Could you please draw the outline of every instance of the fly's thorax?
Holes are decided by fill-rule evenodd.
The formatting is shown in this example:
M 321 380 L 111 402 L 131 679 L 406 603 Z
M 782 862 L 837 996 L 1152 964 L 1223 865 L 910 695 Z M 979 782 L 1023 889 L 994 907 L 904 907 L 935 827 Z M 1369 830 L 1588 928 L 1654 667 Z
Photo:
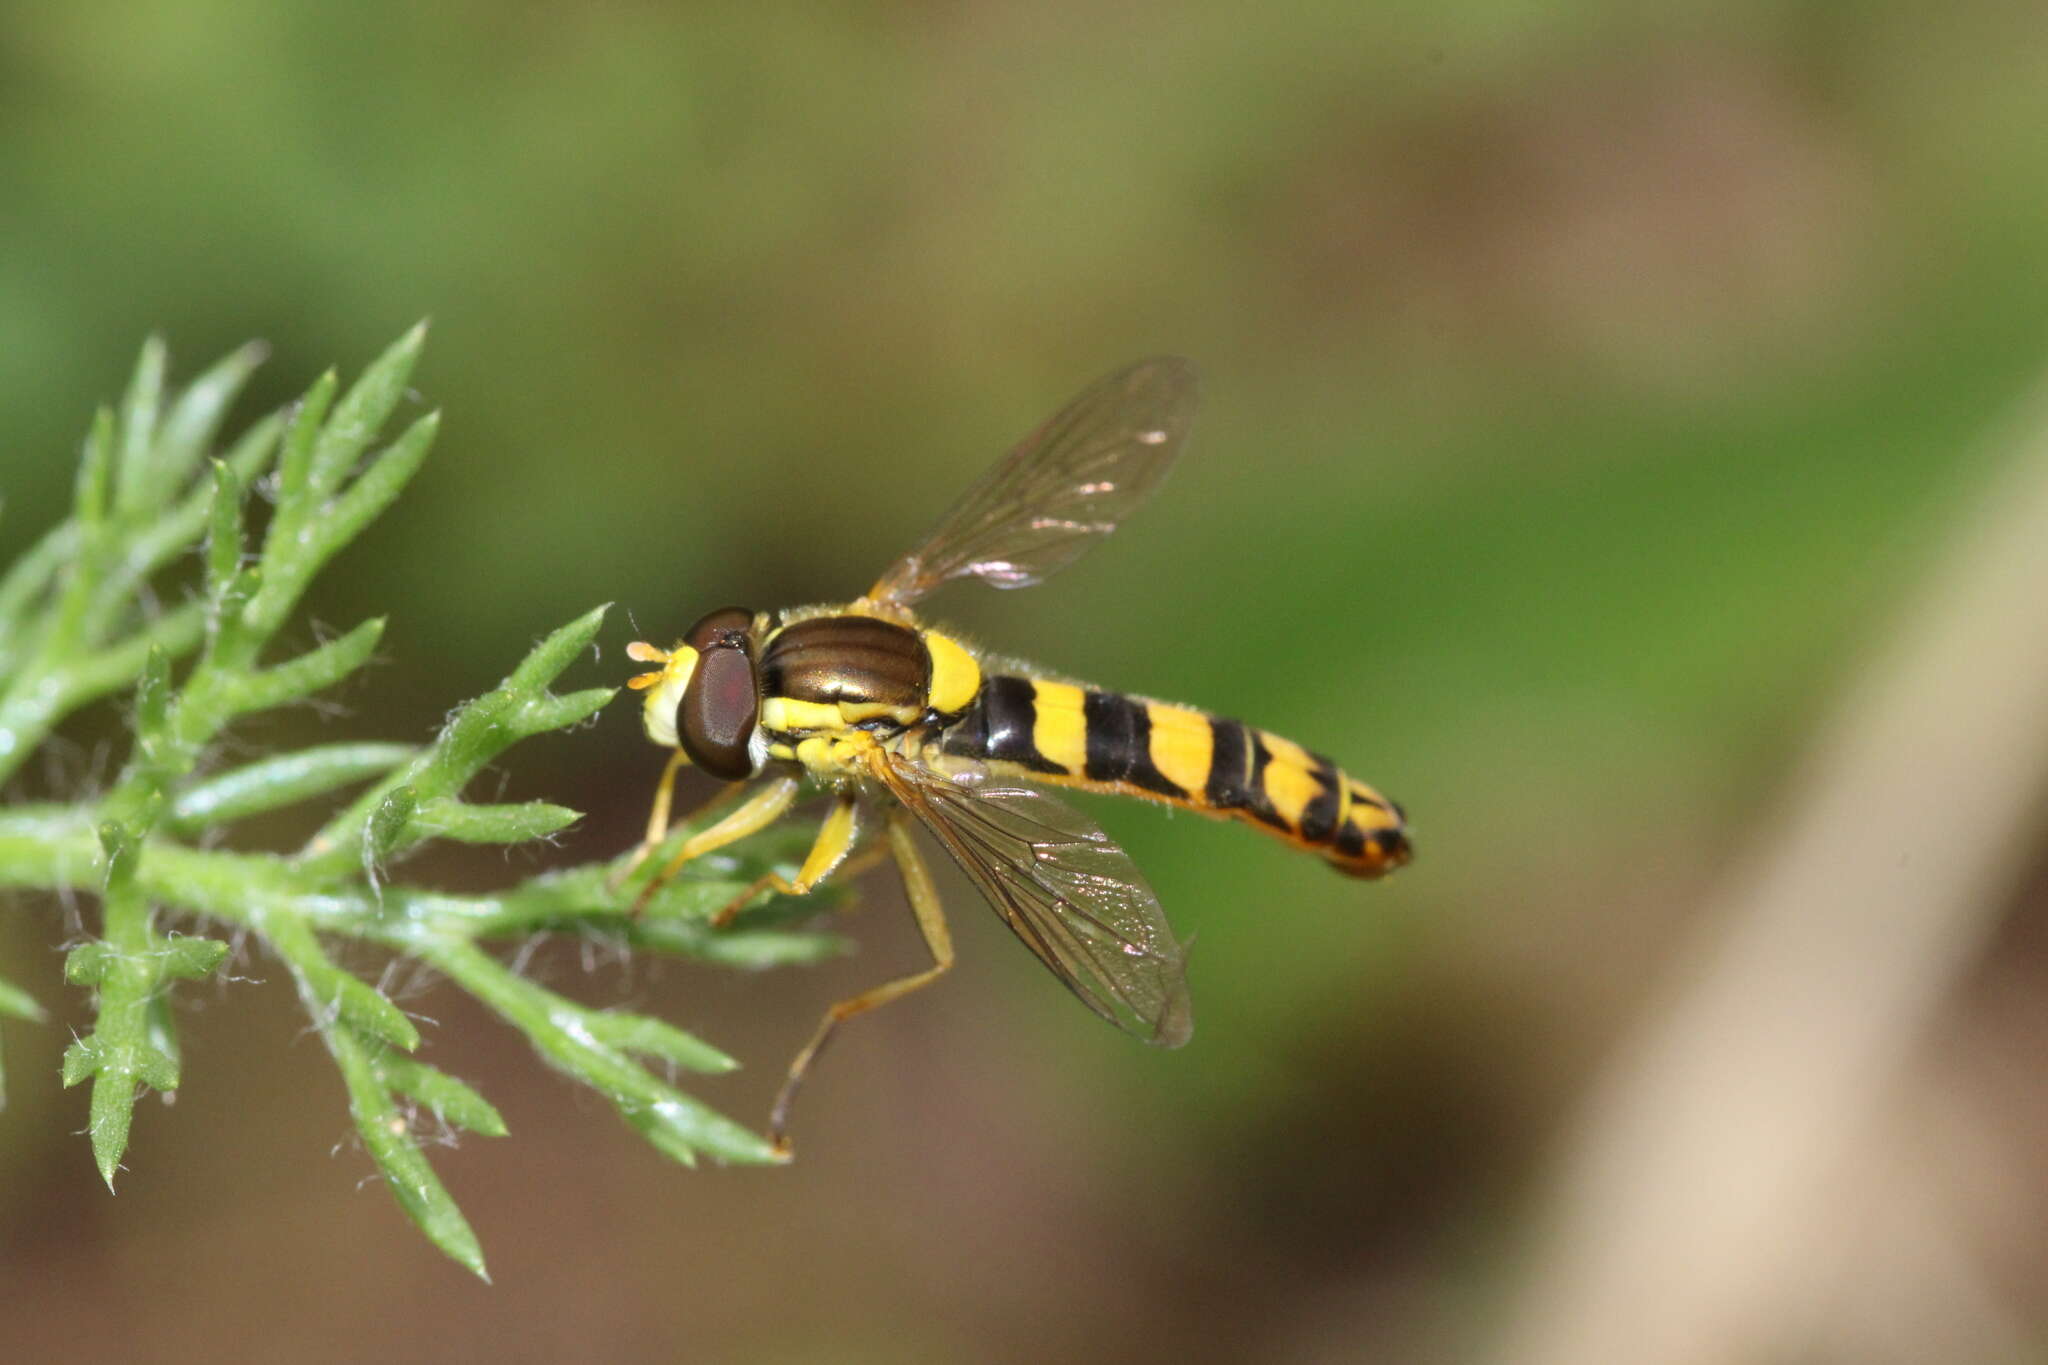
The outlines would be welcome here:
M 847 613 L 815 616 L 794 621 L 768 636 L 761 658 L 762 726 L 775 740 L 851 727 L 902 730 L 934 715 L 951 716 L 968 707 L 981 685 L 980 670 L 971 653 L 948 636 L 868 615 Z
M 814 775 L 828 779 L 867 777 L 874 751 L 885 746 L 883 741 L 867 730 L 841 728 L 832 731 L 769 740 L 767 757 L 796 763 Z
M 827 615 L 796 621 L 777 630 L 766 639 L 761 665 L 763 696 L 813 704 L 904 707 L 922 706 L 930 677 L 930 658 L 917 631 L 889 621 L 861 615 Z
M 958 717 L 977 699 L 984 682 L 983 670 L 975 657 L 964 645 L 937 631 L 927 629 L 922 635 L 932 664 L 927 700 L 928 707 L 942 723 Z

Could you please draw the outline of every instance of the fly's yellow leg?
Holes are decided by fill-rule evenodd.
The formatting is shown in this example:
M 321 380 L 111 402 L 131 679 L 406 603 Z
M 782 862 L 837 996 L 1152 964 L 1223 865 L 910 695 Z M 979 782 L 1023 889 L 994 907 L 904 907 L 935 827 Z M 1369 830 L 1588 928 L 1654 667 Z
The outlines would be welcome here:
M 778 1152 L 787 1159 L 793 1149 L 786 1136 L 789 1108 L 804 1078 L 841 1022 L 928 985 L 952 967 L 955 957 L 949 929 L 927 865 L 916 846 L 911 825 L 899 810 L 889 811 L 886 837 L 900 870 L 909 904 L 933 959 L 932 967 L 881 985 L 831 1006 L 807 1045 L 796 1056 L 770 1114 L 769 1135 Z
M 794 804 L 801 785 L 800 779 L 793 775 L 771 779 L 717 822 L 687 839 L 662 870 L 643 887 L 633 903 L 632 913 L 637 916 L 655 892 L 670 881 L 690 861 L 758 832 L 782 818 Z
M 676 749 L 665 766 L 657 789 L 640 855 L 641 861 L 665 838 L 668 831 L 674 786 L 678 773 L 687 760 L 687 755 L 682 749 Z
M 711 922 L 714 928 L 726 927 L 743 907 L 763 891 L 771 889 L 785 895 L 805 895 L 840 868 L 845 861 L 857 837 L 857 800 L 849 793 L 837 798 L 833 808 L 821 825 L 818 835 L 794 882 L 773 871 L 761 877 L 712 917 Z
M 891 856 L 885 843 L 872 844 L 849 857 L 833 874 L 843 881 L 850 881 L 863 875 Z
M 676 749 L 666 764 L 657 786 L 644 838 L 630 860 L 621 868 L 613 872 L 607 879 L 609 889 L 616 891 L 666 838 L 669 827 L 674 785 L 679 772 L 688 759 L 684 750 Z M 714 803 L 723 799 L 732 789 L 728 788 L 712 799 Z

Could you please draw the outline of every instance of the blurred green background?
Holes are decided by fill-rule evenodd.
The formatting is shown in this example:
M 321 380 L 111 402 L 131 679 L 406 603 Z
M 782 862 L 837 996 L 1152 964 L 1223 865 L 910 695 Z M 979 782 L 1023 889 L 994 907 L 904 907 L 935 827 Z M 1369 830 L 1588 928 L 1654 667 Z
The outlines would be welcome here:
M 621 604 L 585 684 L 625 676 L 621 647 L 730 601 L 769 606 L 854 595 L 1004 448 L 1096 374 L 1155 350 L 1194 356 L 1207 378 L 1196 440 L 1163 494 L 1106 547 L 1035 593 L 949 592 L 930 611 L 977 640 L 1080 677 L 1238 713 L 1332 753 L 1408 807 L 1419 861 L 1385 886 L 1358 886 L 1248 833 L 1133 805 L 1100 808 L 1194 944 L 1197 1040 L 1173 1056 L 1138 1049 L 1086 1017 L 947 873 L 963 964 L 942 986 L 851 1028 L 805 1095 L 787 1171 L 677 1171 L 448 994 L 417 986 L 436 1058 L 497 1100 L 514 1136 L 437 1157 L 490 1253 L 495 1289 L 446 1264 L 361 1177 L 338 1084 L 273 964 L 251 959 L 232 985 L 190 990 L 186 1088 L 140 1117 L 120 1199 L 105 1196 L 80 1138 L 85 1095 L 55 1088 L 64 1027 L 7 1029 L 12 1104 L 0 1122 L 0 1315 L 13 1358 L 654 1360 L 1459 1359 L 1485 1337 L 1544 1167 L 1587 1080 L 1670 960 L 1705 892 L 1773 818 L 1773 792 L 1992 466 L 1989 439 L 2048 356 L 2048 24 L 2038 7 L 1741 3 L 658 6 L 182 4 L 10 7 L 0 35 L 0 550 L 60 516 L 84 424 L 157 329 L 185 375 L 252 335 L 272 346 L 249 415 L 432 317 L 419 403 L 447 411 L 443 439 L 412 492 L 315 587 L 313 617 L 335 627 L 390 612 L 382 662 L 336 711 L 267 723 L 250 743 L 424 735 L 549 628 L 602 600 Z M 629 1000 L 699 1029 L 749 1064 L 708 1096 L 752 1119 L 823 1004 L 918 960 L 894 884 L 874 879 L 846 963 L 763 978 L 544 953 L 535 968 L 588 1000 Z M 514 754 L 504 783 L 590 812 L 559 856 L 606 857 L 632 839 L 660 760 L 622 701 L 595 728 Z M 61 911 L 18 907 L 0 927 L 8 974 L 80 1018 L 60 975 Z M 112 713 L 58 755 L 56 782 L 105 774 Z M 1999 1280 L 2024 1324 L 2048 1277 L 2016 1252 Z M 532 867 L 491 856 L 421 873 L 486 886 Z

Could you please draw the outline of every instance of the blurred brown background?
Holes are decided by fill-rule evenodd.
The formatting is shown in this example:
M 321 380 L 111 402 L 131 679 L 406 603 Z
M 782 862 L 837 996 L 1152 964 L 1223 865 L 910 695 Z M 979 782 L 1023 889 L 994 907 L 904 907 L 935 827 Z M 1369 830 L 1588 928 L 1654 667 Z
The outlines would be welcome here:
M 766 1361 L 1580 1359 L 1633 1313 L 1669 1307 L 1683 1346 L 1647 1345 L 1633 1359 L 2022 1360 L 2048 1329 L 2048 935 L 2029 727 L 1999 734 L 2019 770 L 1991 817 L 1959 796 L 1850 703 L 1913 651 L 1910 607 L 1973 542 L 2006 500 L 1985 491 L 2037 458 L 2025 398 L 2048 355 L 2048 12 L 2037 6 L 1500 4 L 691 6 L 181 4 L 14 9 L 0 33 L 0 550 L 61 515 L 80 433 L 155 328 L 187 374 L 251 335 L 273 346 L 247 414 L 433 317 L 419 391 L 447 427 L 415 489 L 315 587 L 312 616 L 335 627 L 389 611 L 383 660 L 333 714 L 295 713 L 253 727 L 250 744 L 425 735 L 550 628 L 602 600 L 621 604 L 582 685 L 623 677 L 622 645 L 732 600 L 768 606 L 855 594 L 999 451 L 1098 372 L 1153 350 L 1193 355 L 1208 377 L 1197 439 L 1164 494 L 1110 544 L 1038 592 L 947 594 L 932 613 L 993 646 L 1108 684 L 1234 711 L 1333 753 L 1408 806 L 1419 862 L 1383 887 L 1359 887 L 1246 832 L 1132 806 L 1101 809 L 1195 945 L 1196 1042 L 1172 1056 L 1132 1046 L 1080 1011 L 947 873 L 963 964 L 942 986 L 851 1028 L 804 1096 L 788 1171 L 675 1169 L 452 992 L 417 983 L 432 1056 L 498 1102 L 514 1133 L 436 1156 L 486 1246 L 494 1288 L 443 1260 L 363 1176 L 338 1081 L 275 966 L 252 956 L 230 984 L 186 990 L 186 1087 L 141 1111 L 118 1198 L 101 1188 L 55 1065 L 82 1006 L 60 979 L 61 909 L 17 901 L 0 921 L 0 963 L 60 1017 L 4 1030 L 12 1102 L 0 1121 L 0 1338 L 10 1359 L 410 1359 Z M 1898 931 L 1806 896 L 1820 933 L 1752 1003 L 1874 1001 L 1847 1095 L 1802 1108 L 1799 1069 L 1752 1093 L 1742 1047 L 1836 1077 L 1824 1032 L 1702 1033 L 1719 1070 L 1649 1066 L 1688 1109 L 1602 1126 L 1696 980 L 1716 980 L 1720 933 L 1770 899 L 1744 868 L 1832 856 L 1860 876 L 2009 827 L 1962 896 L 1904 895 L 1900 922 L 1947 926 L 1948 957 L 1904 953 L 1891 993 L 1836 969 Z M 918 960 L 895 887 L 875 878 L 850 925 L 861 952 L 828 968 L 758 977 L 544 951 L 534 969 L 583 1000 L 631 1002 L 699 1030 L 749 1064 L 701 1093 L 752 1120 L 823 1004 Z M 632 839 L 660 760 L 621 703 L 596 728 L 516 750 L 503 783 L 590 812 L 557 856 L 606 857 Z M 1796 835 L 1830 781 L 1829 734 L 1901 760 L 1867 847 Z M 1724 1177 L 1790 1216 L 1801 1250 L 1757 1224 L 1695 1259 L 1691 1213 Z M 1956 685 L 2024 673 L 2039 621 L 1991 607 Z M 1613 1133 L 1672 1211 L 1579 1178 Z M 58 781 L 91 783 L 121 731 L 110 710 L 58 755 Z M 537 865 L 528 852 L 417 866 L 446 885 L 498 885 Z M 1768 1185 L 1778 1125 L 1830 1118 L 1806 1165 Z M 2004 713 L 1940 692 L 1921 714 L 1936 726 Z M 1648 1236 L 1633 1285 L 1596 1266 Z M 1733 1308 L 1695 1260 L 1729 1268 Z M 1692 1183 L 1656 1163 L 1698 1151 Z

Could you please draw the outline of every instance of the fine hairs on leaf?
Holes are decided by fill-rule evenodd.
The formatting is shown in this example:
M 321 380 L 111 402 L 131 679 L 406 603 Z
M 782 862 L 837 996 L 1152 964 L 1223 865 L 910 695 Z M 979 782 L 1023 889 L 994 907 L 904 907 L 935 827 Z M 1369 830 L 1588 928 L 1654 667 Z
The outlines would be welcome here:
M 655 1148 L 682 1163 L 776 1161 L 771 1143 L 676 1086 L 678 1073 L 722 1073 L 736 1065 L 722 1050 L 658 1018 L 574 1003 L 528 979 L 493 948 L 568 934 L 745 969 L 816 961 L 841 949 L 836 938 L 775 927 L 787 916 L 764 911 L 732 931 L 712 930 L 708 919 L 780 863 L 772 839 L 665 887 L 635 916 L 607 884 L 619 863 L 545 871 L 488 896 L 449 894 L 404 880 L 405 860 L 433 840 L 506 845 L 549 839 L 580 817 L 558 804 L 471 802 L 463 794 L 482 769 L 522 739 L 583 724 L 614 696 L 609 687 L 556 691 L 557 680 L 589 651 L 606 614 L 602 606 L 544 636 L 491 691 L 455 708 L 431 744 L 344 740 L 214 764 L 228 728 L 253 713 L 308 700 L 364 667 L 386 626 L 371 618 L 314 647 L 295 646 L 294 613 L 312 579 L 402 492 L 434 444 L 439 414 L 398 419 L 426 333 L 421 325 L 400 338 L 347 387 L 329 371 L 296 403 L 223 442 L 229 410 L 263 354 L 245 346 L 175 391 L 165 346 L 148 342 L 121 402 L 98 413 L 85 439 L 71 514 L 0 572 L 0 784 L 14 785 L 23 765 L 70 714 L 125 692 L 133 741 L 104 793 L 0 807 L 0 888 L 97 897 L 98 930 L 68 952 L 65 980 L 89 995 L 94 1020 L 63 1055 L 64 1084 L 91 1083 L 86 1130 L 95 1165 L 111 1190 L 128 1151 L 142 1091 L 175 1091 L 188 1060 L 176 1040 L 176 983 L 215 976 L 236 938 L 282 963 L 334 1065 L 361 1145 L 401 1208 L 441 1251 L 482 1277 L 480 1242 L 421 1149 L 448 1131 L 504 1136 L 507 1124 L 482 1094 L 423 1059 L 421 1030 L 382 988 L 342 965 L 353 942 L 440 977 L 523 1035 L 546 1064 L 598 1093 Z M 285 853 L 238 847 L 237 827 L 255 815 L 310 804 L 331 812 L 304 847 Z M 0 979 L 0 1018 L 36 1025 L 46 1013 L 24 989 Z M 261 536 L 251 536 L 248 499 L 261 483 L 274 501 Z

